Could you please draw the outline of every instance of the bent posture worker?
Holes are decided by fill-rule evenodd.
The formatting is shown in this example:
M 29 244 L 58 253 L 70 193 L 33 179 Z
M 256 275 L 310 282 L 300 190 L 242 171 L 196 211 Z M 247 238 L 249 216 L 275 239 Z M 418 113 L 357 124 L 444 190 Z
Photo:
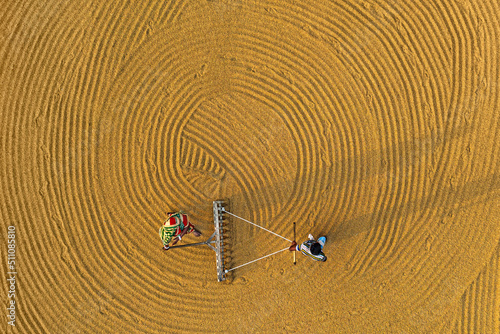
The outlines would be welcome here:
M 299 251 L 303 254 L 314 260 L 319 261 L 325 262 L 327 259 L 326 255 L 322 251 L 327 239 L 326 236 L 322 236 L 316 241 L 310 233 L 308 236 L 308 240 L 304 242 L 299 246 L 294 240 L 289 249 L 291 251 Z
M 185 234 L 192 233 L 197 237 L 201 236 L 201 232 L 197 231 L 194 225 L 190 223 L 187 215 L 182 212 L 170 212 L 162 227 L 160 227 L 159 232 L 160 237 L 163 243 L 163 249 L 167 251 L 170 247 L 169 244 L 173 237 L 174 239 L 171 245 L 174 245 L 183 238 Z

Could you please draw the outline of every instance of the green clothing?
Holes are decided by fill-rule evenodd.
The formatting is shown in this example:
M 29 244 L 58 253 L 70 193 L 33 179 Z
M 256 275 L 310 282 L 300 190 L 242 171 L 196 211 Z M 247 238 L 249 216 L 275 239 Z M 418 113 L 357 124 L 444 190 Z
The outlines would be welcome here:
M 172 238 L 182 233 L 185 228 L 188 228 L 187 234 L 193 231 L 194 227 L 189 221 L 187 215 L 181 212 L 170 214 L 166 221 L 164 222 L 162 227 L 160 227 L 159 231 L 159 235 L 164 245 L 168 245 L 172 240 Z

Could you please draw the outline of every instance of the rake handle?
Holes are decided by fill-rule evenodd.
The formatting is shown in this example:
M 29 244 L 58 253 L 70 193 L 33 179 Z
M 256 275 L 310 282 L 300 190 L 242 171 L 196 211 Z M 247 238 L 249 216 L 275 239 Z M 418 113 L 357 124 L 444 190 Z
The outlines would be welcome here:
M 296 239 L 296 222 L 294 222 L 293 225 L 293 235 L 294 233 L 293 240 L 295 243 Z M 293 255 L 293 262 L 295 266 L 296 264 L 296 253 L 294 250 Z

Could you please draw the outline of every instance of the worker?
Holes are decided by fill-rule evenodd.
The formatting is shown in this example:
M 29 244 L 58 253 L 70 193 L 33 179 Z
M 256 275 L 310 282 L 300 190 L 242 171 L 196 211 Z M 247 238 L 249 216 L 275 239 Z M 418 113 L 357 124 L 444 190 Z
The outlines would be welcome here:
M 168 217 L 160 228 L 159 233 L 161 239 L 163 243 L 163 250 L 168 250 L 170 247 L 169 243 L 173 240 L 172 246 L 182 239 L 186 234 L 191 233 L 198 237 L 201 236 L 201 232 L 197 231 L 194 226 L 189 220 L 187 215 L 181 211 L 177 212 L 169 212 Z
M 304 242 L 299 246 L 294 240 L 289 248 L 290 251 L 299 251 L 303 254 L 313 259 L 313 260 L 325 262 L 327 258 L 323 252 L 323 249 L 327 239 L 325 235 L 316 240 L 310 233 L 308 236 L 308 240 Z

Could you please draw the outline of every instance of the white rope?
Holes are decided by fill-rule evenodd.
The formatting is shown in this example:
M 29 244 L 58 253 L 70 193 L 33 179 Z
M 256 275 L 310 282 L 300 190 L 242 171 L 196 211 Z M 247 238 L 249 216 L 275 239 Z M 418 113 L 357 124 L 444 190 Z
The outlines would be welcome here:
M 260 228 L 264 230 L 281 238 L 290 242 L 292 242 L 292 241 L 276 233 L 269 230 L 254 223 L 249 221 L 223 209 L 224 212 L 235 217 L 253 225 Z
M 246 263 L 236 267 L 232 268 L 228 270 L 225 270 L 225 273 L 229 273 L 228 272 L 242 267 L 255 262 L 259 260 L 263 259 L 281 252 L 288 250 L 290 248 L 286 248 L 268 255 L 262 257 L 252 261 Z

